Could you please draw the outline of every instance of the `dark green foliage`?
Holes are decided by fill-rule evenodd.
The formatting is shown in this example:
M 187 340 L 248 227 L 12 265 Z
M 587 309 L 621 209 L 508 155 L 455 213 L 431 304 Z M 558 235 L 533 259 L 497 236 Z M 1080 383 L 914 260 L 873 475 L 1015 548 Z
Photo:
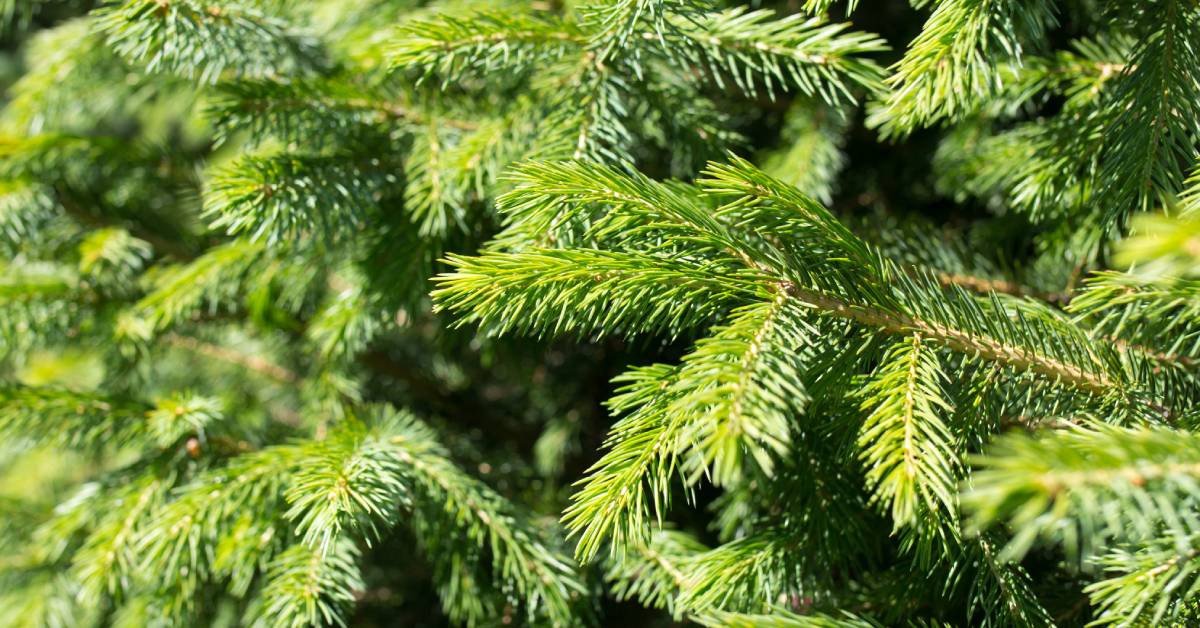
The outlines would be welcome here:
M 1194 1 L 931 0 L 916 2 L 637 0 L 519 1 L 445 0 L 0 0 L 0 624 L 7 626 L 674 625 L 770 627 L 1192 625 L 1200 613 L 1200 117 L 1200 9 Z

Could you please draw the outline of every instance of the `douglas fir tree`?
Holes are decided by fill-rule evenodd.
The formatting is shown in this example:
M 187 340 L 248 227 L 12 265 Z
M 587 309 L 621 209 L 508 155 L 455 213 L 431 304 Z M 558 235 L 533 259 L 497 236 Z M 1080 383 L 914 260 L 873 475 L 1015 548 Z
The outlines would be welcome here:
M 1200 623 L 1200 8 L 1195 0 L 767 0 L 746 5 L 699 0 L 0 0 L 0 626 L 672 625 L 789 627 L 1195 625 Z

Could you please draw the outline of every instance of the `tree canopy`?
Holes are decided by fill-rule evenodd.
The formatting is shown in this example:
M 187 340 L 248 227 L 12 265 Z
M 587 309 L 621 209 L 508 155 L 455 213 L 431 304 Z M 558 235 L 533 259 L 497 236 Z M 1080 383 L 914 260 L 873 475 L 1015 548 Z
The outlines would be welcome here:
M 0 624 L 15 626 L 675 625 L 771 627 L 1195 625 L 1200 618 L 1200 6 L 1193 0 L 759 0 L 0 0 Z

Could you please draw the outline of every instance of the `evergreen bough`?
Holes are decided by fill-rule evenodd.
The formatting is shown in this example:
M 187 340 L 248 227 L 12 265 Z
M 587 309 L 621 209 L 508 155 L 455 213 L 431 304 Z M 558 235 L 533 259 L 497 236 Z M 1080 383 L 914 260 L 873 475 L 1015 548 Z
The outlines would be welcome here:
M 600 625 L 615 623 L 778 627 L 1188 625 L 1200 621 L 1200 11 L 1194 0 L 970 0 L 716 3 L 705 0 L 484 1 L 480 0 L 0 0 L 4 95 L 0 142 L 0 624 L 17 626 Z

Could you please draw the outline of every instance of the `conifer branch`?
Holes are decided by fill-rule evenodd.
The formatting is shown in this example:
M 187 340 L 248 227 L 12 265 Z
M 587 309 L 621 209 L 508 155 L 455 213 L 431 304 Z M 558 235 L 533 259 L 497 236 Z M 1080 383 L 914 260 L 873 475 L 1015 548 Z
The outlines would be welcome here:
M 612 411 L 629 411 L 613 428 L 608 452 L 589 469 L 589 475 L 563 514 L 563 522 L 569 534 L 577 535 L 576 558 L 586 563 L 598 554 L 605 539 L 609 538 L 617 546 L 646 543 L 651 517 L 659 521 L 670 506 L 669 483 L 677 468 L 678 446 L 686 427 L 686 416 L 666 414 L 660 410 L 675 397 L 675 388 L 671 385 L 679 376 L 679 370 L 662 364 L 629 371 L 615 381 L 624 385 L 609 403 Z
M 668 17 L 674 14 L 687 18 L 706 8 L 705 0 L 600 0 L 586 5 L 583 15 L 584 24 L 588 26 L 591 33 L 591 46 L 596 52 L 596 57 L 601 64 L 622 52 L 631 37 L 640 32 L 661 42 L 668 26 Z
M 1195 491 L 1195 475 L 1200 474 L 1191 433 L 1163 428 L 1106 428 L 1059 431 L 1040 439 L 1016 434 L 1002 438 L 986 457 L 976 460 L 984 469 L 974 475 L 973 488 L 964 498 L 964 503 L 974 514 L 975 526 L 986 526 L 1002 520 L 1009 522 L 1018 533 L 1001 555 L 1008 557 L 1022 556 L 1038 536 L 1049 536 L 1066 544 L 1069 550 L 1087 555 L 1095 545 L 1111 538 L 1134 541 L 1156 538 L 1164 529 L 1185 538 L 1191 533 L 1187 519 L 1177 509 L 1185 506 Z M 1124 507 L 1130 503 L 1141 504 L 1135 509 Z
M 784 263 L 714 216 L 706 215 L 676 191 L 642 180 L 582 165 L 530 166 L 521 174 L 528 182 L 511 195 L 521 203 L 505 201 L 510 210 L 524 215 L 527 222 L 540 215 L 540 225 L 562 220 L 563 212 L 589 207 L 588 203 L 608 203 L 634 211 L 633 216 L 611 211 L 608 223 L 599 220 L 590 231 L 602 239 L 618 227 L 625 238 L 640 221 L 650 221 L 651 229 L 670 235 L 676 224 L 685 229 L 678 237 L 701 241 L 751 268 L 749 292 L 775 294 L 781 291 L 823 312 L 889 333 L 907 335 L 915 332 L 952 350 L 1041 375 L 1102 396 L 1116 392 L 1116 381 L 1105 369 L 1098 349 L 1074 344 L 1087 342 L 1082 335 L 1063 349 L 1063 357 L 1043 354 L 1019 342 L 995 336 L 1000 332 L 1018 337 L 1024 333 L 1019 327 L 997 327 L 989 332 L 970 321 L 985 314 L 957 315 L 956 309 L 978 310 L 980 306 L 964 294 L 951 293 L 939 298 L 956 304 L 951 308 L 925 309 L 924 300 L 934 298 L 922 276 L 895 283 L 909 303 L 899 308 L 875 293 L 874 283 L 899 274 L 891 264 L 839 222 L 827 210 L 796 191 L 767 177 L 745 162 L 735 161 L 731 166 L 713 166 L 703 184 L 710 194 L 737 194 L 786 207 L 787 217 L 770 207 L 741 200 L 729 204 L 728 215 L 750 211 L 760 220 L 779 219 L 774 233 L 820 234 L 821 246 L 833 247 L 856 265 L 837 271 L 849 274 L 839 286 L 834 277 L 804 277 L 820 286 L 813 289 L 790 279 L 768 279 L 779 271 L 762 266 Z M 438 280 L 446 286 L 433 293 L 436 300 L 451 310 L 483 317 L 489 325 L 501 324 L 504 331 L 518 319 L 522 328 L 537 331 L 591 329 L 612 330 L 618 325 L 587 325 L 581 320 L 556 319 L 544 305 L 517 318 L 516 311 L 495 310 L 492 305 L 502 293 L 506 301 L 527 291 L 521 284 L 500 285 L 494 281 L 512 273 L 499 271 L 496 262 L 543 265 L 545 253 L 525 253 L 481 258 L 489 261 L 470 272 L 446 275 Z M 557 275 L 578 286 L 563 297 L 582 291 L 581 265 L 570 275 Z M 465 290 L 468 280 L 497 296 L 486 300 Z M 582 250 L 555 255 L 564 264 L 579 263 Z M 666 268 L 661 257 L 643 257 L 643 268 Z M 732 288 L 738 271 L 720 271 Z M 630 274 L 627 279 L 651 280 L 651 275 Z M 652 302 L 675 306 L 673 300 L 657 297 Z M 684 287 L 699 290 L 704 284 L 690 284 Z M 467 266 L 468 260 L 453 260 L 457 264 Z M 551 314 L 551 320 L 542 320 L 542 313 Z M 783 272 L 789 273 L 796 267 L 790 264 Z M 980 327 L 973 330 L 955 324 Z
M 563 333 L 594 333 L 626 328 L 631 333 L 665 332 L 672 335 L 696 326 L 723 312 L 724 306 L 754 294 L 756 285 L 747 279 L 683 259 L 674 261 L 641 254 L 585 250 L 565 251 L 546 249 L 517 254 L 495 253 L 471 259 L 455 257 L 447 258 L 457 269 L 436 279 L 440 287 L 433 293 L 438 309 L 463 315 L 458 324 L 477 323 L 498 334 L 514 329 L 536 334 Z M 661 298 L 664 289 L 675 298 Z M 613 307 L 620 302 L 627 307 Z
M 319 45 L 309 36 L 301 35 L 280 18 L 262 11 L 269 4 L 248 0 L 237 0 L 214 4 L 197 0 L 128 0 L 99 9 L 93 18 L 113 49 L 130 61 L 144 63 L 149 72 L 168 72 L 210 83 L 217 81 L 228 69 L 239 76 L 254 77 L 269 76 L 281 71 L 310 69 L 322 66 L 323 60 Z
M 791 592 L 803 590 L 800 579 L 806 576 L 810 565 L 804 564 L 803 554 L 796 546 L 796 539 L 777 530 L 767 530 L 714 548 L 688 562 L 689 573 L 678 603 L 681 609 L 698 614 L 710 609 L 721 609 L 747 611 L 760 611 L 769 608 L 775 600 Z
M 380 536 L 381 525 L 393 523 L 406 488 L 401 480 L 402 469 L 385 442 L 375 435 L 365 433 L 359 426 L 349 425 L 307 448 L 285 496 L 290 506 L 284 516 L 293 522 L 304 543 L 317 549 L 322 554 L 329 553 L 345 532 L 353 532 L 370 540 Z
M 455 548 L 455 536 L 447 534 L 448 530 L 462 530 L 464 537 L 489 548 L 491 573 L 502 582 L 523 593 L 524 611 L 530 617 L 542 615 L 557 623 L 565 623 L 587 613 L 578 607 L 578 599 L 585 594 L 584 585 L 570 560 L 544 544 L 532 527 L 509 513 L 505 500 L 480 482 L 467 476 L 446 459 L 443 448 L 432 439 L 428 428 L 403 415 L 388 417 L 393 433 L 389 442 L 396 450 L 396 459 L 414 472 L 414 480 L 425 494 L 425 504 L 417 510 L 419 540 L 432 560 L 438 563 L 444 575 L 479 560 Z M 447 597 L 443 603 L 453 612 L 467 605 Z
M 943 120 L 958 120 L 1002 88 L 1003 80 L 998 70 L 1007 60 L 1020 63 L 1025 47 L 1038 44 L 1054 20 L 1051 4 L 1035 0 L 946 0 L 938 3 L 919 35 L 910 45 L 903 58 L 893 66 L 893 74 L 887 81 L 892 91 L 872 115 L 871 123 L 881 127 L 886 135 L 894 136 L 906 134 L 919 127 Z
M 239 130 L 249 131 L 256 136 L 273 135 L 308 140 L 361 135 L 362 128 L 377 125 L 427 126 L 435 123 L 467 131 L 478 129 L 478 123 L 438 112 L 425 111 L 415 104 L 386 91 L 335 80 L 310 79 L 290 81 L 248 80 L 222 84 L 209 106 L 209 115 L 218 127 L 227 133 Z
M 764 473 L 771 475 L 774 465 L 773 456 L 786 453 L 790 439 L 790 418 L 803 412 L 808 396 L 801 381 L 799 359 L 780 359 L 782 353 L 802 354 L 818 333 L 785 298 L 778 298 L 771 302 L 753 305 L 736 312 L 732 321 L 697 343 L 695 351 L 683 359 L 678 381 L 672 384 L 682 390 L 665 412 L 693 415 L 685 438 L 696 451 L 684 465 L 693 482 L 701 476 L 710 477 L 714 484 L 721 486 L 735 483 L 743 474 L 744 458 L 750 460 Z
M 80 595 L 93 603 L 98 603 L 105 595 L 119 595 L 129 580 L 136 578 L 137 555 L 135 551 L 137 534 L 156 505 L 165 498 L 172 483 L 170 477 L 156 477 L 152 475 L 141 479 L 122 491 L 123 495 L 116 503 L 117 509 L 102 516 L 100 525 L 89 533 L 79 551 L 75 554 L 72 567 L 81 585 Z
M 295 239 L 302 234 L 311 233 L 313 237 L 329 242 L 362 226 L 377 206 L 378 199 L 391 188 L 398 188 L 396 177 L 388 172 L 389 165 L 373 159 L 361 163 L 346 155 L 281 155 L 245 157 L 214 173 L 205 197 L 205 212 L 214 228 L 225 230 L 230 235 L 243 235 L 253 240 L 264 240 L 269 244 Z
M 146 427 L 143 416 L 151 407 L 135 401 L 52 388 L 8 386 L 0 389 L 0 428 L 12 437 L 33 439 L 40 442 L 68 447 L 97 447 L 105 445 L 126 445 L 143 435 Z
M 1150 209 L 1152 205 L 1178 192 L 1195 154 L 1188 138 L 1200 131 L 1200 106 L 1200 51 L 1194 47 L 1200 32 L 1200 15 L 1193 4 L 1176 0 L 1162 0 L 1139 8 L 1133 25 L 1140 37 L 1113 95 L 1114 101 L 1123 103 L 1113 114 L 1110 133 L 1106 137 L 1098 200 L 1106 204 L 1105 221 L 1110 224 L 1124 219 L 1130 212 Z
M 172 500 L 156 510 L 149 525 L 138 535 L 137 546 L 143 568 L 164 578 L 159 587 L 181 593 L 175 597 L 190 605 L 190 593 L 209 577 L 228 578 L 233 592 L 247 592 L 260 568 L 277 553 L 285 535 L 278 525 L 285 505 L 282 492 L 298 463 L 301 450 L 296 446 L 274 446 L 234 457 L 227 466 L 207 471 L 179 489 Z M 218 559 L 207 550 L 215 545 L 225 537 L 223 553 Z M 237 534 L 226 537 L 232 529 Z
M 668 530 L 657 530 L 647 543 L 633 545 L 631 550 L 623 554 L 613 555 L 607 559 L 605 578 L 612 586 L 614 595 L 619 599 L 634 599 L 645 605 L 666 610 L 674 617 L 682 617 L 675 603 L 680 591 L 687 583 L 686 560 L 709 549 L 687 533 Z
M 1004 279 L 996 279 L 961 273 L 937 271 L 936 278 L 944 287 L 957 286 L 979 294 L 999 293 L 1017 297 L 1032 297 L 1052 304 L 1061 305 L 1067 304 L 1072 296 L 1066 293 L 1045 293 L 1031 290 L 1015 282 Z
M 830 24 L 819 18 L 806 19 L 798 13 L 775 20 L 772 11 L 737 8 L 696 20 L 681 18 L 672 24 L 683 54 L 722 85 L 725 74 L 740 90 L 754 96 L 759 88 L 756 82 L 761 82 L 769 97 L 774 98 L 777 87 L 792 86 L 831 105 L 856 99 L 850 88 L 860 88 L 870 93 L 881 91 L 883 70 L 873 62 L 861 57 L 886 50 L 886 43 L 873 35 L 847 31 L 848 24 Z M 670 37 L 669 42 L 676 43 L 676 37 Z
M 1138 549 L 1116 549 L 1098 560 L 1108 577 L 1085 588 L 1093 605 L 1099 612 L 1098 621 L 1107 624 L 1129 624 L 1141 621 L 1155 623 L 1190 620 L 1192 611 L 1187 608 L 1198 584 L 1195 573 L 1200 556 L 1200 543 L 1195 534 L 1189 537 L 1177 538 L 1171 533 Z
M 838 174 L 845 165 L 845 156 L 842 152 L 843 136 L 848 129 L 849 121 L 834 109 L 821 106 L 814 102 L 799 101 L 791 107 L 786 115 L 783 132 L 790 139 L 790 143 L 768 155 L 763 162 L 763 171 L 795 187 L 802 192 L 826 204 L 830 202 Z
M 352 607 L 356 597 L 365 587 L 359 568 L 360 553 L 353 543 L 342 540 L 325 553 L 303 544 L 294 545 L 282 553 L 268 566 L 261 604 L 262 608 L 253 610 L 259 620 L 282 626 L 348 625 L 348 609 Z
M 1102 373 L 1090 372 L 1076 365 L 1063 362 L 1018 345 L 1007 344 L 997 339 L 974 335 L 945 325 L 842 300 L 836 297 L 807 290 L 791 284 L 782 284 L 782 288 L 788 294 L 826 313 L 851 320 L 871 328 L 876 328 L 891 334 L 902 335 L 915 333 L 958 352 L 1007 365 L 1022 370 L 1034 371 L 1051 379 L 1103 396 L 1115 392 L 1115 383 Z
M 414 21 L 402 27 L 389 53 L 392 66 L 419 68 L 426 76 L 435 75 L 445 84 L 461 80 L 466 72 L 485 73 L 498 70 L 519 71 L 534 64 L 556 60 L 568 52 L 582 50 L 588 43 L 586 35 L 570 22 L 539 16 L 493 11 L 477 13 L 464 18 L 444 14 L 434 19 Z
M 297 382 L 301 377 L 295 372 L 272 362 L 260 356 L 247 354 L 225 347 L 202 341 L 196 338 L 171 332 L 163 335 L 161 340 L 166 344 L 182 348 L 210 357 L 225 361 L 262 374 L 281 383 L 290 384 Z
M 949 413 L 950 408 L 941 389 L 945 377 L 935 355 L 923 344 L 920 336 L 915 334 L 909 340 L 899 342 L 888 354 L 872 380 L 863 390 L 863 410 L 869 413 L 858 438 L 859 454 L 867 469 L 866 479 L 874 490 L 875 499 L 890 508 L 893 522 L 898 526 L 924 527 L 927 521 L 954 515 L 957 509 L 954 493 L 959 462 L 953 437 L 940 415 Z

